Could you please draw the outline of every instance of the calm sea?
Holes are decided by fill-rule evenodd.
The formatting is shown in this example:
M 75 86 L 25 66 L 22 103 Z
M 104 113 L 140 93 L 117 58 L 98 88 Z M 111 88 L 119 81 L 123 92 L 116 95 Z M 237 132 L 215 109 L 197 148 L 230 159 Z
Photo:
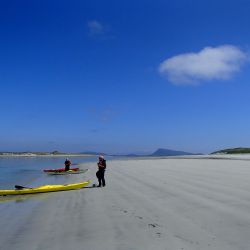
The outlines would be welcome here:
M 61 157 L 0 157 L 0 189 L 10 189 L 14 188 L 14 185 L 18 185 L 27 186 L 32 185 L 32 183 L 38 183 L 42 184 L 47 181 L 51 181 L 47 175 L 43 172 L 43 169 L 60 168 L 64 167 L 65 158 Z M 97 157 L 70 157 L 71 163 L 84 163 L 93 162 L 97 161 Z

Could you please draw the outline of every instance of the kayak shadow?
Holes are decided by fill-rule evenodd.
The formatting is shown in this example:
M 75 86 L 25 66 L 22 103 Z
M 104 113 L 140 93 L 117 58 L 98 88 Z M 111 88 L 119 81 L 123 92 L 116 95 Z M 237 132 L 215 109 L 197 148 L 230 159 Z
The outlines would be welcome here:
M 9 202 L 13 201 L 14 202 L 24 202 L 28 200 L 42 200 L 47 198 L 49 194 L 47 193 L 40 193 L 39 195 L 37 194 L 26 194 L 19 196 L 21 195 L 15 195 L 7 196 L 9 195 L 4 196 L 0 196 L 0 203 Z
M 8 202 L 12 201 L 17 202 L 24 202 L 30 200 L 44 200 L 51 196 L 56 194 L 56 193 L 77 191 L 75 190 L 62 190 L 64 191 L 59 191 L 43 193 L 24 194 L 20 195 L 1 195 L 0 198 L 0 203 Z M 80 189 L 83 189 L 87 187 L 84 187 Z M 78 190 L 80 190 L 79 188 Z

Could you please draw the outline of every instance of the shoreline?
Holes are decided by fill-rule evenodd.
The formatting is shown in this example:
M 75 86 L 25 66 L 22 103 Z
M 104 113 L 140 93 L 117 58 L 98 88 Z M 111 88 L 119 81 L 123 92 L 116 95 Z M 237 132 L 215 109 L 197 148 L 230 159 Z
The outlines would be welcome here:
M 210 154 L 206 154 L 202 155 L 193 155 L 171 156 L 120 156 L 116 156 L 112 155 L 112 156 L 107 155 L 107 156 L 112 158 L 112 160 L 126 161 L 129 160 L 158 160 L 162 159 L 190 160 L 237 160 L 250 161 L 250 154 L 214 154 L 208 155 Z M 46 158 L 73 157 L 80 157 L 85 158 L 92 157 L 96 157 L 99 155 L 77 154 L 62 154 L 58 155 L 50 154 L 43 154 L 40 155 L 36 154 L 29 153 L 27 154 L 0 154 L 0 158 L 25 158 L 23 157 L 32 158 Z

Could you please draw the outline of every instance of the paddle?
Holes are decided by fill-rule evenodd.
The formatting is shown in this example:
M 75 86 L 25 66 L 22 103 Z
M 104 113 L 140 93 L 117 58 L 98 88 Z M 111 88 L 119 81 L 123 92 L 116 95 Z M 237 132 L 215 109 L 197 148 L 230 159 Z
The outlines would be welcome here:
M 28 189 L 33 189 L 30 187 L 26 187 L 18 185 L 15 185 L 15 189 L 17 190 Z

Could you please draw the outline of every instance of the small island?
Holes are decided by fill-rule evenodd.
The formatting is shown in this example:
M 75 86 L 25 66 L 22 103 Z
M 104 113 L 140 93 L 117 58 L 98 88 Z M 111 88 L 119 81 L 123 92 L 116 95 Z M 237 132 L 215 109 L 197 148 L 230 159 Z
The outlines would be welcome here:
M 95 154 L 85 153 L 74 153 L 62 152 L 55 150 L 56 151 L 48 152 L 33 152 L 29 151 L 19 152 L 0 152 L 0 156 L 11 157 L 34 157 L 43 156 L 47 156 L 54 157 L 52 156 L 63 157 L 68 157 L 72 156 L 85 157 L 95 156 Z
M 216 151 L 210 154 L 250 154 L 250 148 L 239 147 L 237 148 L 233 148 L 225 149 L 217 151 Z

